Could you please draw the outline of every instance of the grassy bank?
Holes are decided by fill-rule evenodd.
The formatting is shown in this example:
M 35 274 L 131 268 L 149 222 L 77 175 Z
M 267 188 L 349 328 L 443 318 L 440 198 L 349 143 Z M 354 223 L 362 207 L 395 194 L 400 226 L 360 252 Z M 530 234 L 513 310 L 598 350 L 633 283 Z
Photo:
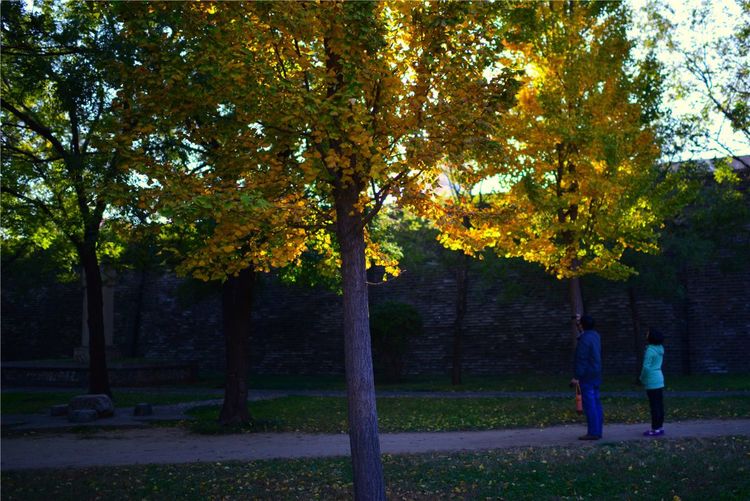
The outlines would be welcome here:
M 566 498 L 623 499 L 737 500 L 750 498 L 750 437 L 726 437 L 715 439 L 694 439 L 633 442 L 584 448 L 528 448 L 475 453 L 383 456 L 388 499 L 420 500 L 449 499 L 530 499 L 537 500 Z M 54 470 L 2 473 L 3 499 L 28 501 L 53 499 L 60 500 L 101 499 L 113 500 L 150 499 L 212 500 L 267 499 L 307 500 L 312 499 L 352 499 L 352 478 L 348 459 L 286 460 Z

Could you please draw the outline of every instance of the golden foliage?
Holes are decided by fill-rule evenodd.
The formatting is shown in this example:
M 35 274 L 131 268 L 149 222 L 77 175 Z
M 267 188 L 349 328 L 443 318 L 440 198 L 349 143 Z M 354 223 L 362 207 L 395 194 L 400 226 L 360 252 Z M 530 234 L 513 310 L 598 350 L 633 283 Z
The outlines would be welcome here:
M 167 139 L 199 149 L 195 159 L 145 161 L 136 155 L 131 164 L 161 184 L 160 203 L 165 207 L 178 204 L 187 226 L 200 220 L 201 244 L 182 264 L 202 278 L 216 278 L 249 264 L 264 270 L 296 259 L 320 226 L 335 220 L 333 210 L 342 193 L 351 188 L 357 194 L 346 210 L 361 227 L 385 200 L 418 200 L 446 157 L 461 155 L 468 148 L 478 151 L 498 126 L 497 117 L 508 105 L 500 96 L 511 76 L 499 71 L 489 79 L 486 72 L 495 67 L 497 43 L 500 39 L 499 6 L 487 3 L 309 2 L 166 3 L 130 6 L 123 13 L 127 33 L 138 49 L 138 66 L 124 67 L 129 83 L 122 96 L 130 105 L 123 118 L 148 116 L 124 142 Z M 377 243 L 368 240 L 368 257 L 396 273 L 396 264 Z M 239 204 L 242 194 L 264 201 L 262 205 Z M 205 169 L 190 167 L 195 162 L 205 162 Z
M 497 129 L 505 135 L 496 139 L 502 145 L 504 158 L 478 161 L 470 169 L 466 158 L 454 158 L 450 170 L 459 174 L 460 196 L 436 200 L 436 205 L 422 204 L 423 212 L 431 216 L 442 231 L 441 242 L 448 247 L 470 253 L 493 247 L 500 255 L 520 257 L 539 264 L 559 278 L 595 273 L 620 279 L 633 272 L 619 261 L 626 248 L 649 252 L 655 251 L 659 222 L 651 191 L 659 149 L 652 129 L 641 120 L 641 109 L 628 66 L 630 48 L 620 11 L 595 15 L 587 4 L 527 4 L 533 14 L 534 36 L 524 41 L 504 42 L 509 51 L 503 58 L 504 63 L 525 69 L 523 83 L 516 95 L 516 105 L 503 118 Z M 495 185 L 479 199 L 477 179 Z M 466 177 L 466 170 L 473 170 L 475 175 Z

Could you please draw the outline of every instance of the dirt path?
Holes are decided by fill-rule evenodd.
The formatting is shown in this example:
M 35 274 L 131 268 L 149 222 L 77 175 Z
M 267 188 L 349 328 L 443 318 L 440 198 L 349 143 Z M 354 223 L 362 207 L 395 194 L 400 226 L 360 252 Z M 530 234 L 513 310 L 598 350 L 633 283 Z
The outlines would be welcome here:
M 101 431 L 89 437 L 71 434 L 45 434 L 3 439 L 1 465 L 2 471 L 43 468 L 84 467 L 162 463 L 212 462 L 235 460 L 256 460 L 278 458 L 295 458 L 345 456 L 349 455 L 349 438 L 344 434 L 273 433 L 212 436 L 193 435 L 179 428 L 152 428 L 146 429 Z M 580 424 L 545 428 L 464 432 L 418 433 L 386 433 L 380 435 L 382 453 L 396 454 L 467 451 L 529 446 L 564 446 L 587 447 L 628 440 L 653 440 L 640 435 L 647 426 L 643 424 L 614 424 L 605 426 L 605 438 L 597 442 L 583 442 L 576 439 L 586 430 Z M 732 435 L 750 435 L 750 419 L 740 420 L 688 421 L 668 424 L 666 435 L 658 440 L 692 437 L 710 437 Z

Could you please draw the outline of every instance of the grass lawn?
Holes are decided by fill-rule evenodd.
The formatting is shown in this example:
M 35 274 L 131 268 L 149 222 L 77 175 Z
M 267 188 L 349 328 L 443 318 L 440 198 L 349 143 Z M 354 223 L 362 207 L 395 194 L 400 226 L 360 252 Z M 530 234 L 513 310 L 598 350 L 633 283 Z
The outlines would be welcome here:
M 525 448 L 474 453 L 383 456 L 388 499 L 401 500 L 470 499 L 520 499 L 539 500 L 591 498 L 598 499 L 750 500 L 750 437 L 725 437 L 713 439 L 656 440 L 597 445 L 590 448 L 562 447 Z M 222 500 L 256 499 L 307 500 L 311 499 L 348 500 L 353 498 L 351 469 L 348 458 L 307 460 L 285 460 L 49 470 L 2 473 L 3 499 L 31 501 L 96 499 L 119 500 L 141 499 Z
M 567 385 L 569 378 L 561 376 L 537 375 L 466 377 L 462 386 L 452 386 L 448 377 L 412 377 L 399 384 L 377 385 L 377 391 L 444 391 L 448 392 L 517 391 L 557 391 L 567 393 L 571 392 Z M 113 389 L 115 404 L 119 407 L 129 407 L 141 402 L 156 404 L 169 404 L 222 398 L 221 391 L 216 391 L 223 386 L 218 375 L 214 374 L 204 378 L 196 384 L 156 388 L 130 389 Z M 5 414 L 44 413 L 53 405 L 67 403 L 73 396 L 85 393 L 84 389 L 62 389 L 47 391 L 2 391 L 0 413 Z M 249 377 L 250 391 L 257 389 L 290 390 L 345 390 L 345 384 L 342 376 L 253 375 Z M 670 391 L 688 390 L 699 391 L 750 390 L 750 374 L 723 375 L 667 376 L 667 397 Z M 602 391 L 632 391 L 643 392 L 642 388 L 635 385 L 633 376 L 607 376 Z
M 575 413 L 572 398 L 483 398 L 479 399 L 431 398 L 379 398 L 377 403 L 379 430 L 383 432 L 476 430 L 547 426 L 568 423 L 581 423 L 584 419 Z M 337 397 L 285 397 L 272 400 L 251 402 L 248 407 L 254 422 L 248 426 L 223 428 L 217 423 L 219 406 L 205 406 L 188 411 L 197 421 L 188 424 L 193 431 L 200 433 L 227 433 L 273 431 L 295 431 L 313 433 L 347 433 L 346 399 Z M 738 418 L 750 416 L 750 397 L 671 398 L 667 395 L 665 405 L 667 426 L 670 421 L 693 419 Z M 608 397 L 603 399 L 606 423 L 646 423 L 650 420 L 646 396 L 642 398 Z
M 510 375 L 506 376 L 467 376 L 463 378 L 463 385 L 453 386 L 449 377 L 433 376 L 407 377 L 399 384 L 376 384 L 376 390 L 434 391 L 569 391 L 568 384 L 571 375 Z M 250 389 L 267 389 L 290 390 L 296 389 L 345 390 L 345 382 L 343 376 L 325 376 L 251 375 L 248 380 Z M 666 375 L 668 390 L 711 391 L 738 390 L 750 390 L 750 374 L 693 375 L 689 376 Z M 635 383 L 635 375 L 605 375 L 602 391 L 642 391 Z M 214 377 L 206 380 L 216 387 L 218 380 Z

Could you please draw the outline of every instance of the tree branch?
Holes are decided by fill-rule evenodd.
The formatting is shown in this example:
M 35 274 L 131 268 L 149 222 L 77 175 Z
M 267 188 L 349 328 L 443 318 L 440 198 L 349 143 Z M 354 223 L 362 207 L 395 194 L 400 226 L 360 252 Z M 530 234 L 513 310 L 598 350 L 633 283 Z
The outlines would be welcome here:
M 310 92 L 311 88 L 308 75 L 308 73 L 305 69 L 304 74 L 304 78 L 305 88 L 308 93 Z M 301 51 L 299 47 L 299 43 L 297 39 L 295 37 L 294 42 L 295 48 L 298 58 L 302 59 Z
M 263 122 L 258 122 L 262 127 L 269 129 L 274 130 L 288 134 L 297 135 L 304 137 L 309 137 L 308 133 L 291 129 L 286 128 L 271 124 Z
M 67 152 L 61 143 L 54 136 L 51 130 L 47 127 L 43 125 L 5 100 L 0 99 L 0 106 L 9 111 L 23 122 L 36 133 L 48 140 L 62 157 L 66 156 Z
M 32 162 L 37 163 L 46 163 L 55 161 L 63 159 L 60 156 L 47 158 L 41 158 L 35 155 L 31 152 L 15 146 L 11 144 L 6 142 L 3 146 L 4 148 L 25 156 L 29 158 Z
M 53 222 L 57 223 L 55 215 L 49 207 L 40 200 L 29 197 L 6 185 L 2 185 L 0 188 L 0 192 L 9 194 L 10 195 L 29 204 L 38 209 L 48 216 Z
M 279 73 L 281 77 L 285 80 L 287 80 L 287 77 L 284 63 L 279 52 L 277 44 L 273 44 L 274 53 L 276 57 L 278 65 L 279 65 Z M 275 31 L 277 30 L 273 30 L 271 31 Z
M 19 45 L 4 45 L 3 48 L 4 55 L 9 56 L 34 57 L 50 57 L 81 54 L 86 54 L 96 52 L 92 49 L 77 47 L 58 46 L 40 47 L 35 47 Z
M 74 103 L 71 103 L 68 113 L 70 121 L 71 133 L 71 149 L 77 157 L 80 155 L 80 144 L 79 129 L 78 114 Z
M 83 153 L 87 153 L 88 148 L 91 138 L 94 134 L 94 125 L 98 122 L 101 117 L 103 113 L 104 105 L 104 97 L 103 93 L 99 95 L 99 100 L 97 106 L 97 110 L 96 115 L 92 121 L 89 127 L 89 132 L 84 141 L 81 150 Z
M 400 179 L 408 174 L 408 170 L 403 170 L 395 176 L 389 179 L 389 180 L 378 192 L 373 194 L 375 201 L 374 206 L 363 215 L 362 224 L 363 227 L 369 224 L 382 207 L 391 189 Z M 418 176 L 423 170 L 420 169 L 417 173 Z

